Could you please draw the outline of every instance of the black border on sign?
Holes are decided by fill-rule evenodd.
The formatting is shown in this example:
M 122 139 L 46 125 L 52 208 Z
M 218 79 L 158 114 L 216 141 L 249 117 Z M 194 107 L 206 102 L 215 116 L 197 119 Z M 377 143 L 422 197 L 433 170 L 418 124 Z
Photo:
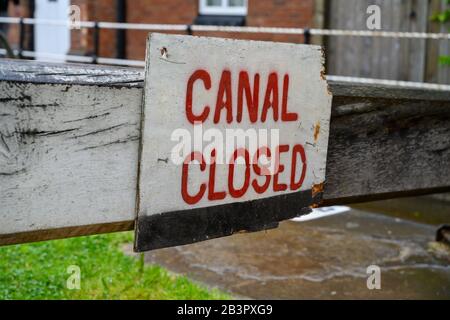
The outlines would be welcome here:
M 310 213 L 313 203 L 318 203 L 321 197 L 320 193 L 313 196 L 312 190 L 298 192 L 245 202 L 239 202 L 216 206 L 171 212 L 146 216 L 140 215 L 136 221 L 135 252 L 141 252 L 194 243 L 231 235 L 242 232 L 256 232 L 276 228 L 281 221 L 287 220 Z

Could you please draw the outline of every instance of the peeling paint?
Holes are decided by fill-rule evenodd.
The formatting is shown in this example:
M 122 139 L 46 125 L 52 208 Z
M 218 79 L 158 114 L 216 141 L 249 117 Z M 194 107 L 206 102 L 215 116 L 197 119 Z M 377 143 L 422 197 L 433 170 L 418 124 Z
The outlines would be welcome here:
M 326 76 L 325 61 L 325 52 L 323 47 L 321 47 L 322 63 L 322 68 L 320 72 L 320 76 L 322 80 L 326 81 L 327 93 L 331 96 L 333 96 L 333 93 L 332 93 L 328 83 L 327 80 Z
M 317 197 L 317 196 L 322 194 L 324 190 L 324 183 L 319 183 L 321 184 L 316 184 L 312 186 L 312 197 L 313 199 Z M 322 201 L 318 201 L 318 203 L 316 202 L 311 205 L 311 208 L 316 208 L 320 207 L 320 202 Z
M 320 183 L 320 184 L 313 185 L 312 189 L 312 193 L 313 197 L 317 195 L 318 194 L 323 193 L 324 189 L 324 183 Z

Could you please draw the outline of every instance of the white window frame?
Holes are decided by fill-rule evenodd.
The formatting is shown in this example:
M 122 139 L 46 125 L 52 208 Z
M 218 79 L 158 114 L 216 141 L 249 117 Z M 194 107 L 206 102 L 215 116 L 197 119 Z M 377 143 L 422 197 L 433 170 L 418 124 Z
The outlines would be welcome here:
M 231 7 L 227 4 L 229 4 L 229 0 L 222 0 L 222 5 L 220 6 L 208 6 L 207 4 L 207 0 L 198 0 L 200 1 L 200 5 L 199 10 L 200 14 L 211 15 L 230 15 L 243 16 L 247 15 L 248 9 L 247 3 L 248 4 L 247 0 L 244 0 L 244 6 L 242 7 Z

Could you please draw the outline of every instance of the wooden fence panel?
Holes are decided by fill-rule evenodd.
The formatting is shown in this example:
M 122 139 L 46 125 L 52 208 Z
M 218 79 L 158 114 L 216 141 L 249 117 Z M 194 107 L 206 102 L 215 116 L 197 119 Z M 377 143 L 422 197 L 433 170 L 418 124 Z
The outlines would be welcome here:
M 328 60 L 327 67 L 328 74 L 385 79 L 422 82 L 434 82 L 446 84 L 450 83 L 450 69 L 438 65 L 438 59 L 439 55 L 449 54 L 449 40 L 400 39 L 369 37 L 332 36 L 326 42 Z M 432 13 L 437 12 L 444 0 L 393 0 L 389 1 L 379 0 L 331 0 L 328 9 L 328 28 L 333 29 L 356 30 L 367 30 L 366 21 L 368 17 L 366 11 L 369 5 L 378 5 L 381 9 L 381 21 L 382 31 L 425 32 L 447 32 L 446 27 L 430 21 Z

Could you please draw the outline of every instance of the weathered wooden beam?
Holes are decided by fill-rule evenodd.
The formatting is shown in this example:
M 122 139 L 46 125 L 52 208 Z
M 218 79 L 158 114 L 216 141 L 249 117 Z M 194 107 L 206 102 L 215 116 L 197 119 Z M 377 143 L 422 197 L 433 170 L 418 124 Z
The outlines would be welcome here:
M 323 205 L 356 202 L 442 192 L 450 189 L 450 92 L 352 85 L 331 84 L 334 95 L 327 166 L 327 178 Z
M 0 62 L 0 244 L 9 244 L 125 230 L 130 230 L 134 225 L 143 78 L 143 71 L 139 69 L 104 67 L 88 65 L 66 65 L 6 60 Z M 450 92 L 337 83 L 330 83 L 334 96 L 327 168 L 327 181 L 324 191 L 323 205 L 389 198 L 410 195 L 450 191 Z

